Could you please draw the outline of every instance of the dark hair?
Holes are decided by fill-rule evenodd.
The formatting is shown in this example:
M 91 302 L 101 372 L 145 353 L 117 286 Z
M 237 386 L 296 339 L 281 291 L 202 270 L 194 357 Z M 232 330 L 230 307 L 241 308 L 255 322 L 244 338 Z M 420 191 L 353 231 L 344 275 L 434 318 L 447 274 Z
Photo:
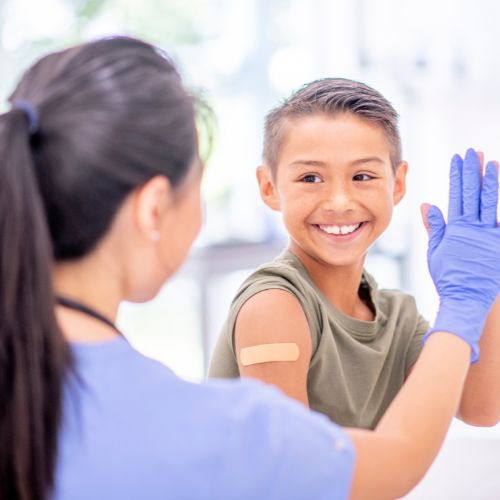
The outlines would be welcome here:
M 266 163 L 275 171 L 285 136 L 286 121 L 291 119 L 320 114 L 324 115 L 333 116 L 344 113 L 350 113 L 382 127 L 388 139 L 391 150 L 391 163 L 394 170 L 401 161 L 401 142 L 398 127 L 398 114 L 389 102 L 377 91 L 363 83 L 347 79 L 335 78 L 324 78 L 306 84 L 295 92 L 278 106 L 269 112 L 266 117 L 265 126 L 263 156 Z
M 182 183 L 197 155 L 194 100 L 184 89 L 174 64 L 163 52 L 147 43 L 127 37 L 112 37 L 74 47 L 42 58 L 25 73 L 9 101 L 15 105 L 0 118 L 0 341 L 0 498 L 28 500 L 45 499 L 52 489 L 57 453 L 58 428 L 61 420 L 63 385 L 72 365 L 70 351 L 58 327 L 54 313 L 55 297 L 52 281 L 52 262 L 81 257 L 91 251 L 106 233 L 119 206 L 131 191 L 156 175 L 165 175 L 174 187 Z M 14 104 L 21 100 L 29 102 L 38 115 L 40 128 L 30 135 L 26 113 Z

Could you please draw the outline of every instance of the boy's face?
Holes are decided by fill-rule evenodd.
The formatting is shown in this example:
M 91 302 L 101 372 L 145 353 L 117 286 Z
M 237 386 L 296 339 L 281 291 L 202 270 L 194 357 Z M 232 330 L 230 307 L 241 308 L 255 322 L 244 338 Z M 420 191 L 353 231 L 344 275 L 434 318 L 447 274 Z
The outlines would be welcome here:
M 336 266 L 362 265 L 367 250 L 389 224 L 394 206 L 404 196 L 407 165 L 403 162 L 394 174 L 391 166 L 389 142 L 381 127 L 351 114 L 342 114 L 337 116 L 315 115 L 289 121 L 285 126 L 285 137 L 278 161 L 274 179 L 269 168 L 265 166 L 258 168 L 258 177 L 262 198 L 271 208 L 282 212 L 285 225 L 290 236 L 292 249 L 300 257 L 311 258 L 320 263 Z

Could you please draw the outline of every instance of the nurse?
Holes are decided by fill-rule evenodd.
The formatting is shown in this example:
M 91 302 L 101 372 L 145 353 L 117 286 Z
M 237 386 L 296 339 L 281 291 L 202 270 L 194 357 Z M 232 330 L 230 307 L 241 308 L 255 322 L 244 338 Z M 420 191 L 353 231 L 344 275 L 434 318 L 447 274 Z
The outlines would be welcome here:
M 9 100 L 11 108 L 0 119 L 0 499 L 72 499 L 325 499 L 399 497 L 413 487 L 427 470 L 438 450 L 459 401 L 464 378 L 490 308 L 500 288 L 500 235 L 496 227 L 497 171 L 493 164 L 488 165 L 482 184 L 478 168 L 459 161 L 452 196 L 459 201 L 461 214 L 444 229 L 438 208 L 429 209 L 430 236 L 429 267 L 442 301 L 438 317 L 412 374 L 375 431 L 344 430 L 275 391 L 254 381 L 215 381 L 198 385 L 178 379 L 169 369 L 135 351 L 113 324 L 120 301 L 148 301 L 181 265 L 200 227 L 200 181 L 203 167 L 198 154 L 194 99 L 185 90 L 170 58 L 156 47 L 128 37 L 113 37 L 77 46 L 42 58 L 25 73 Z M 467 312 L 467 328 L 454 320 Z

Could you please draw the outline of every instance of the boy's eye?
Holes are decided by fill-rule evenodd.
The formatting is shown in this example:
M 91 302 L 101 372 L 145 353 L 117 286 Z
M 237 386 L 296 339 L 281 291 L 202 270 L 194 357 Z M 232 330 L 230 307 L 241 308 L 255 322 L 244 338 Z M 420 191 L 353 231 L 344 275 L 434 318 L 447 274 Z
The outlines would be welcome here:
M 367 181 L 372 179 L 374 178 L 370 175 L 365 173 L 360 173 L 362 174 L 356 174 L 353 178 L 353 180 L 358 181 Z
M 321 182 L 321 181 L 320 177 L 314 174 L 307 174 L 309 175 L 305 175 L 301 180 L 306 183 L 316 183 Z

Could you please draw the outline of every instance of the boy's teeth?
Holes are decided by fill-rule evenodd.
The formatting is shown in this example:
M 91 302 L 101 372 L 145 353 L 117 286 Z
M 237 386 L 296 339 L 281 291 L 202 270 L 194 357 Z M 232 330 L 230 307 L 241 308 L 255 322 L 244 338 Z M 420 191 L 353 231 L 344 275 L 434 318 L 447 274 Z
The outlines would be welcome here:
M 361 224 L 359 222 L 358 224 L 342 226 L 328 225 L 319 225 L 320 229 L 328 233 L 329 234 L 333 234 L 337 235 L 339 234 L 343 234 L 343 235 L 351 233 L 357 229 Z

